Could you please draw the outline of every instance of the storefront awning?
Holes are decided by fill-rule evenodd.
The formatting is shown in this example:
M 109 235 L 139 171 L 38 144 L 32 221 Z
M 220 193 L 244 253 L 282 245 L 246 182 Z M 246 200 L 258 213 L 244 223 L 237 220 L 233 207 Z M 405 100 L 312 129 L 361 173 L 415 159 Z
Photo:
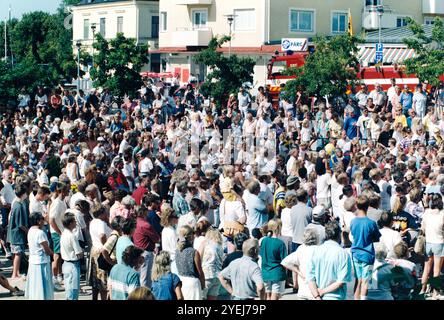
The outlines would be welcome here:
M 406 59 L 414 57 L 415 53 L 413 49 L 409 49 L 405 47 L 388 47 L 384 49 L 384 58 L 383 62 L 390 64 L 402 64 Z M 362 66 L 367 66 L 375 62 L 376 51 L 375 46 L 366 46 L 360 48 L 358 55 L 358 59 Z

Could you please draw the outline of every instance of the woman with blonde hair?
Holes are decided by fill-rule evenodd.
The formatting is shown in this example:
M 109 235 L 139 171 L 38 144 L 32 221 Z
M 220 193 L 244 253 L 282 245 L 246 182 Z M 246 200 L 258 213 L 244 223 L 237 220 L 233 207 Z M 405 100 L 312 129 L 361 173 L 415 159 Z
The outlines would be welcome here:
M 169 204 L 165 203 L 161 205 L 161 220 L 160 222 L 163 227 L 162 231 L 161 236 L 162 249 L 170 254 L 171 264 L 171 271 L 177 275 L 177 269 L 175 261 L 175 253 L 176 253 L 178 237 L 176 229 L 179 217 L 176 214 L 172 207 Z
M 405 196 L 398 196 L 395 201 L 393 209 L 393 223 L 392 228 L 396 231 L 400 232 L 402 238 L 409 246 L 411 238 L 409 231 L 415 231 L 419 228 L 413 216 L 406 212 L 405 210 L 407 199 Z
M 266 296 L 267 300 L 279 300 L 285 289 L 285 282 L 287 278 L 285 269 L 281 264 L 282 260 L 287 256 L 287 249 L 285 243 L 279 238 L 281 235 L 282 223 L 280 219 L 275 220 L 270 220 L 267 225 L 267 237 L 261 238 L 260 251 L 262 275 L 265 284 Z
M 183 300 L 182 290 L 181 292 L 182 283 L 179 277 L 175 274 L 171 272 L 171 263 L 170 254 L 165 251 L 161 251 L 155 258 L 151 276 L 152 278 L 152 292 L 154 295 L 156 300 Z
M 140 287 L 138 288 L 137 288 L 130 293 L 127 300 L 156 300 L 153 295 L 150 289 L 149 289 L 145 287 Z
M 199 252 L 193 248 L 194 232 L 190 226 L 184 225 L 179 230 L 179 239 L 175 255 L 178 274 L 182 282 L 182 291 L 184 300 L 202 300 L 202 292 L 205 288 L 205 277 L 202 268 L 202 261 Z
M 209 229 L 205 235 L 205 239 L 202 243 L 199 248 L 199 253 L 202 258 L 202 267 L 205 278 L 205 288 L 203 292 L 203 299 L 210 300 L 216 300 L 219 294 L 220 287 L 220 283 L 218 277 L 218 273 L 222 270 L 223 256 L 223 246 L 222 248 L 223 241 L 221 233 L 216 229 Z

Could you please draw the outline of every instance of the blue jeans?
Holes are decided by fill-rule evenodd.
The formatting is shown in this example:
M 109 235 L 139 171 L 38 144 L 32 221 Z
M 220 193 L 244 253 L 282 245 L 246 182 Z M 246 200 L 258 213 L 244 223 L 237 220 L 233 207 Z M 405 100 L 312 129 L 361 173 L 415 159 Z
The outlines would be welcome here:
M 80 261 L 70 262 L 65 260 L 62 267 L 62 270 L 64 277 L 65 292 L 66 296 L 66 300 L 78 300 L 80 287 Z
M 151 251 L 145 251 L 142 255 L 145 259 L 143 264 L 140 268 L 140 282 L 141 286 L 144 286 L 148 288 L 151 288 L 152 281 L 151 280 L 151 275 L 154 257 L 154 253 Z

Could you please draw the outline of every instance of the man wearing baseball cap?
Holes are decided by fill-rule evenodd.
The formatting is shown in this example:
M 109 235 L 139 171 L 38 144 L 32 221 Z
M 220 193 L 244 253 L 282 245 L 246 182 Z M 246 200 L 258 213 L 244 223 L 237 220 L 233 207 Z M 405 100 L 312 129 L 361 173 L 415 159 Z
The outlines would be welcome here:
M 318 236 L 319 241 L 318 244 L 320 245 L 324 243 L 325 239 L 325 229 L 324 225 L 326 222 L 327 212 L 324 206 L 323 205 L 319 205 L 315 207 L 314 207 L 312 211 L 312 222 L 306 226 L 305 230 L 310 229 L 314 229 Z

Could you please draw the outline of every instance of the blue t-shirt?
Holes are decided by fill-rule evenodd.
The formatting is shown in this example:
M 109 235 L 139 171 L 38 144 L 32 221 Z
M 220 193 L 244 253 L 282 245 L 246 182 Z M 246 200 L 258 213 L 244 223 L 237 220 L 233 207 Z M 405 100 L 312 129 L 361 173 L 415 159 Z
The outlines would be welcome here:
M 348 138 L 353 139 L 357 136 L 357 129 L 356 122 L 357 122 L 356 118 L 351 117 L 347 117 L 344 122 L 344 129 L 346 132 Z
M 353 241 L 351 249 L 353 259 L 355 259 L 368 264 L 373 264 L 375 260 L 375 253 L 374 249 L 373 242 L 378 242 L 381 235 L 377 226 L 376 222 L 366 216 L 364 217 L 357 217 L 352 220 L 350 226 L 350 230 L 353 237 Z
M 118 265 L 123 263 L 122 258 L 123 253 L 127 247 L 134 245 L 130 238 L 126 236 L 120 236 L 118 240 L 116 246 L 116 257 Z
M 177 300 L 177 295 L 176 297 L 175 289 L 181 282 L 180 278 L 177 275 L 170 272 L 161 276 L 157 281 L 153 281 L 151 290 L 156 300 Z

